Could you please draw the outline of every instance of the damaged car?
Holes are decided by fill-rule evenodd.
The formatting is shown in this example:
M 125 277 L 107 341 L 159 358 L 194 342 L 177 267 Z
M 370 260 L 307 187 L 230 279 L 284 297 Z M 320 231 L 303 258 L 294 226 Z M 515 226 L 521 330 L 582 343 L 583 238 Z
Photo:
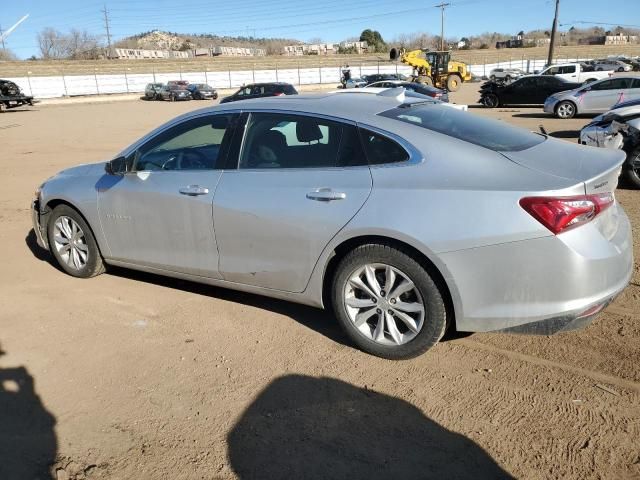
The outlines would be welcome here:
M 592 122 L 585 126 L 580 133 L 580 144 L 612 149 L 620 149 L 628 154 L 622 168 L 622 175 L 629 185 L 640 190 L 640 99 L 619 104 L 609 111 L 594 118 Z
M 17 84 L 9 80 L 0 79 L 0 112 L 3 112 L 10 108 L 14 108 L 26 105 L 33 105 L 34 101 L 34 97 L 25 95 Z

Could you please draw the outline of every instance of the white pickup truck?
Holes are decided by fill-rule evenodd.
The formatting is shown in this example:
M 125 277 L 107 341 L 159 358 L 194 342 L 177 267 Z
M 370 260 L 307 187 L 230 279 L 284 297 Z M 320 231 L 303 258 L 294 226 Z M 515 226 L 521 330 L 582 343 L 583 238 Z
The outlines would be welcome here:
M 589 83 L 593 81 L 608 78 L 612 72 L 604 71 L 594 71 L 592 66 L 579 63 L 565 63 L 567 64 L 551 65 L 537 74 L 542 75 L 553 75 L 567 80 L 568 81 L 582 83 Z

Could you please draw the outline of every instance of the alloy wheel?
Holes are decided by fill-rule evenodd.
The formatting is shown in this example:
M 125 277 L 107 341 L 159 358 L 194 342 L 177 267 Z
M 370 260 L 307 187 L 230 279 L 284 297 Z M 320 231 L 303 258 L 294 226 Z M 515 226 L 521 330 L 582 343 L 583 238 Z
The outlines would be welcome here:
M 66 216 L 60 216 L 55 221 L 53 230 L 54 238 L 54 245 L 58 254 L 63 262 L 70 268 L 74 270 L 80 270 L 84 268 L 89 258 L 89 248 L 83 231 L 79 225 L 72 219 Z
M 575 113 L 575 108 L 572 103 L 567 102 L 563 102 L 558 106 L 557 111 L 557 113 L 558 117 L 564 119 L 573 117 Z
M 390 265 L 379 263 L 365 265 L 357 269 L 350 275 L 343 292 L 344 305 L 349 319 L 362 335 L 368 339 L 380 344 L 393 346 L 406 344 L 417 336 L 423 327 L 425 318 L 425 307 L 422 297 L 414 283 L 407 275 L 400 270 Z

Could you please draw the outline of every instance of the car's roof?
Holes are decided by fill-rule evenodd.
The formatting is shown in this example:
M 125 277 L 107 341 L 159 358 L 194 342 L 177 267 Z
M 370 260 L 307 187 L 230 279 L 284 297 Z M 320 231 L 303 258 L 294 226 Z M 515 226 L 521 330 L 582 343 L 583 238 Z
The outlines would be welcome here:
M 407 104 L 424 101 L 423 99 L 404 96 L 404 89 L 399 89 L 398 94 L 402 93 L 401 97 L 378 95 L 391 90 L 383 89 L 379 92 L 365 94 L 365 92 L 352 92 L 348 90 L 340 90 L 319 94 L 291 95 L 287 96 L 250 99 L 208 107 L 203 110 L 215 111 L 244 109 L 267 110 L 271 109 L 276 110 L 292 111 L 317 114 L 357 121 L 370 122 L 373 116 L 381 112 L 397 107 L 403 103 Z

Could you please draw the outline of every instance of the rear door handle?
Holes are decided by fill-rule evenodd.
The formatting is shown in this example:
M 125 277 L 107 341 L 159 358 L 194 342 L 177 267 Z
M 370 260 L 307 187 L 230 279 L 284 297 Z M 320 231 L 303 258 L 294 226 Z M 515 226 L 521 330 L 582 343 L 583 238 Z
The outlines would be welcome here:
M 190 186 L 180 188 L 179 193 L 184 195 L 193 196 L 205 195 L 209 193 L 209 189 L 205 187 L 202 187 L 198 185 L 188 185 Z
M 323 201 L 327 202 L 335 200 L 341 200 L 346 198 L 346 193 L 342 192 L 338 192 L 334 191 L 329 188 L 321 188 L 306 194 L 306 198 L 312 200 Z

